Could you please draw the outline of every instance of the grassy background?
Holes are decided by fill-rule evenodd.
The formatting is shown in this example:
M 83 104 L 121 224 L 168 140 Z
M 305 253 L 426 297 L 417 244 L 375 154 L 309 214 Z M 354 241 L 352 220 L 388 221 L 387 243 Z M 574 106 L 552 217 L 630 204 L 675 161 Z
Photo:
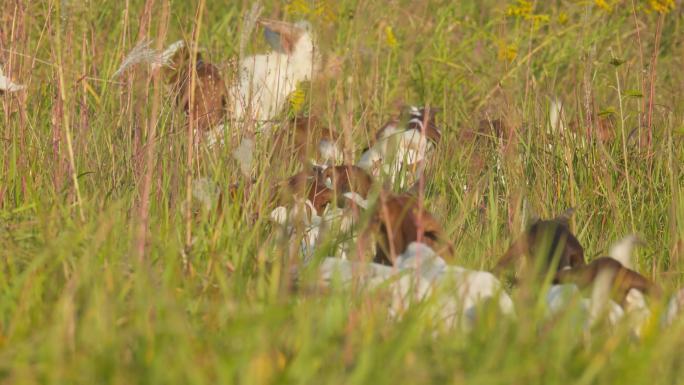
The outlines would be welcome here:
M 269 207 L 269 184 L 296 170 L 290 161 L 270 162 L 261 142 L 255 156 L 257 184 L 234 200 L 223 200 L 221 210 L 201 210 L 188 221 L 184 209 L 188 178 L 209 177 L 223 189 L 245 179 L 231 155 L 236 139 L 217 151 L 204 149 L 189 158 L 183 114 L 174 107 L 174 96 L 142 66 L 112 80 L 123 57 L 141 38 L 152 38 L 157 46 L 194 35 L 205 56 L 219 64 L 230 78 L 229 60 L 238 53 L 241 19 L 251 6 L 248 1 L 5 1 L 0 18 L 0 62 L 16 81 L 28 85 L 27 91 L 0 97 L 0 383 L 242 383 L 433 383 L 504 384 L 682 383 L 684 329 L 678 325 L 663 332 L 651 326 L 642 342 L 631 341 L 623 330 L 596 334 L 590 342 L 581 338 L 571 316 L 551 325 L 541 320 L 535 296 L 517 292 L 518 321 L 487 322 L 469 335 L 448 329 L 438 334 L 418 306 L 399 323 L 386 322 L 387 311 L 377 297 L 337 289 L 326 295 L 290 292 L 281 278 L 282 247 L 262 214 Z M 441 219 L 455 243 L 460 265 L 490 269 L 529 215 L 551 216 L 571 206 L 577 209 L 573 225 L 590 258 L 606 251 L 612 241 L 630 232 L 641 232 L 649 245 L 638 252 L 638 269 L 668 289 L 679 287 L 684 246 L 683 134 L 684 34 L 682 6 L 666 13 L 654 12 L 660 1 L 561 1 L 530 3 L 488 1 L 334 1 L 313 3 L 298 0 L 288 3 L 265 1 L 263 16 L 312 21 L 324 52 L 345 58 L 340 75 L 323 84 L 303 88 L 307 97 L 303 108 L 317 111 L 344 135 L 347 157 L 357 157 L 373 132 L 405 102 L 443 107 L 439 120 L 444 132 L 427 184 L 427 206 Z M 563 98 L 570 135 L 549 133 L 548 106 L 552 97 Z M 599 113 L 613 119 L 610 141 L 584 140 L 589 129 L 596 130 Z M 505 121 L 505 135 L 468 135 L 487 117 Z M 266 49 L 258 31 L 254 32 L 247 53 Z M 239 137 L 241 126 L 228 128 Z

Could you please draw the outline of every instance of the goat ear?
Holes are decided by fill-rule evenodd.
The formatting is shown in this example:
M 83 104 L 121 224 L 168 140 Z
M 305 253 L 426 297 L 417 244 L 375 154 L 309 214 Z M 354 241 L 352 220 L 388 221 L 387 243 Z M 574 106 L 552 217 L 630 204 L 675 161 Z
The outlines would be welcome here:
M 264 27 L 264 35 L 266 40 L 272 48 L 276 51 L 287 54 L 292 54 L 294 47 L 305 31 L 300 27 L 294 24 L 286 22 L 266 19 L 260 19 L 258 23 Z
M 287 54 L 291 51 L 291 47 L 287 43 L 282 41 L 281 35 L 268 28 L 264 28 L 264 36 L 266 40 L 273 50 L 278 52 Z

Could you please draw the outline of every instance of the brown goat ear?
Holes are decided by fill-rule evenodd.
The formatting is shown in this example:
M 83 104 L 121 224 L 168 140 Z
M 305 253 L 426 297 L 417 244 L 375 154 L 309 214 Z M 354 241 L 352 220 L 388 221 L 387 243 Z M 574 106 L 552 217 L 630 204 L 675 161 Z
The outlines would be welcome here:
M 279 52 L 287 54 L 292 54 L 295 46 L 305 31 L 297 25 L 291 23 L 275 20 L 265 19 L 261 19 L 257 22 L 264 27 L 264 35 L 266 40 L 273 49 Z

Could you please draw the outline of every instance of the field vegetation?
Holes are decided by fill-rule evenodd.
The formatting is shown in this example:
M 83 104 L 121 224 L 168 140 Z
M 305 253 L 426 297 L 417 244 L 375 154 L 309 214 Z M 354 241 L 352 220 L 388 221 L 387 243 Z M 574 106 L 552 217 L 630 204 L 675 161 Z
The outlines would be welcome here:
M 442 109 L 436 116 L 443 135 L 424 178 L 424 205 L 439 219 L 455 248 L 455 265 L 489 271 L 532 217 L 550 218 L 573 206 L 572 226 L 589 260 L 605 254 L 614 240 L 638 232 L 647 244 L 637 250 L 636 269 L 663 287 L 664 299 L 650 301 L 654 317 L 638 341 L 624 328 L 594 330 L 589 338 L 571 315 L 550 323 L 544 316 L 543 299 L 534 287 L 508 288 L 516 304 L 516 318 L 485 317 L 471 332 L 440 327 L 424 316 L 434 300 L 411 308 L 401 320 L 390 320 L 382 296 L 338 287 L 324 291 L 293 286 L 286 260 L 291 249 L 269 220 L 273 185 L 302 169 L 293 156 L 271 157 L 267 139 L 239 123 L 228 122 L 223 146 L 192 145 L 193 133 L 162 74 L 141 63 L 115 74 L 128 53 L 143 40 L 156 50 L 182 38 L 221 70 L 227 84 L 234 80 L 235 57 L 269 50 L 258 25 L 251 32 L 244 21 L 252 8 L 250 1 L 180 0 L 5 0 L 0 8 L 0 66 L 23 90 L 0 95 L 0 383 L 174 384 L 360 383 L 545 384 L 673 384 L 684 383 L 684 321 L 663 329 L 658 321 L 670 294 L 681 287 L 684 252 L 684 7 L 674 0 L 529 1 L 525 0 L 261 1 L 263 18 L 310 21 L 321 53 L 338 61 L 325 80 L 300 83 L 278 121 L 313 112 L 339 133 L 347 162 L 354 162 L 382 125 L 406 103 Z M 562 100 L 562 129 L 550 123 L 550 105 Z M 256 148 L 247 155 L 235 151 L 245 138 L 255 139 Z M 203 204 L 192 196 L 199 189 L 211 197 Z M 315 255 L 323 258 L 331 248 L 321 248 Z

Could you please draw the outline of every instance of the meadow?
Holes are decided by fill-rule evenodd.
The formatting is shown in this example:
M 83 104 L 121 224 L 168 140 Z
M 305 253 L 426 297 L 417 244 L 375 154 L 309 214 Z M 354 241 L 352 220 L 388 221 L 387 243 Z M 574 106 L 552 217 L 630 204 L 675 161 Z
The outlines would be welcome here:
M 268 48 L 258 27 L 243 39 L 243 19 L 253 5 L 251 1 L 179 0 L 5 0 L 0 8 L 0 67 L 25 89 L 0 96 L 0 383 L 176 384 L 360 383 L 545 384 L 684 384 L 684 321 L 662 329 L 656 319 L 666 303 L 653 300 L 654 320 L 638 341 L 622 328 L 597 331 L 587 340 L 570 316 L 549 325 L 534 289 L 510 289 L 516 305 L 516 319 L 488 318 L 470 332 L 436 328 L 424 314 L 431 302 L 413 308 L 399 321 L 389 321 L 381 298 L 341 288 L 322 291 L 293 289 L 283 260 L 288 248 L 274 233 L 267 214 L 272 208 L 270 186 L 298 171 L 297 161 L 273 158 L 258 141 L 248 169 L 234 154 L 245 128 L 237 124 L 225 128 L 235 138 L 216 148 L 192 145 L 186 117 L 162 78 L 140 64 L 114 77 L 126 54 L 143 39 L 159 49 L 178 39 L 194 42 L 204 57 L 218 65 L 229 83 L 235 56 L 262 52 Z M 339 58 L 339 69 L 323 82 L 302 84 L 290 98 L 284 116 L 316 110 L 342 137 L 345 160 L 355 162 L 377 129 L 404 104 L 435 106 L 443 135 L 428 168 L 424 189 L 425 205 L 440 220 L 453 243 L 458 265 L 488 271 L 532 217 L 549 218 L 573 206 L 572 226 L 589 259 L 605 254 L 611 243 L 629 233 L 639 233 L 646 243 L 638 252 L 635 268 L 669 293 L 682 287 L 684 248 L 684 10 L 681 1 L 655 0 L 537 1 L 514 0 L 264 1 L 262 17 L 310 21 L 322 53 Z M 193 186 L 208 179 L 222 191 L 234 191 L 204 207 L 191 199 Z M 563 100 L 564 131 L 551 128 L 549 106 L 556 99 Z M 501 121 L 500 130 L 480 123 L 487 119 Z

